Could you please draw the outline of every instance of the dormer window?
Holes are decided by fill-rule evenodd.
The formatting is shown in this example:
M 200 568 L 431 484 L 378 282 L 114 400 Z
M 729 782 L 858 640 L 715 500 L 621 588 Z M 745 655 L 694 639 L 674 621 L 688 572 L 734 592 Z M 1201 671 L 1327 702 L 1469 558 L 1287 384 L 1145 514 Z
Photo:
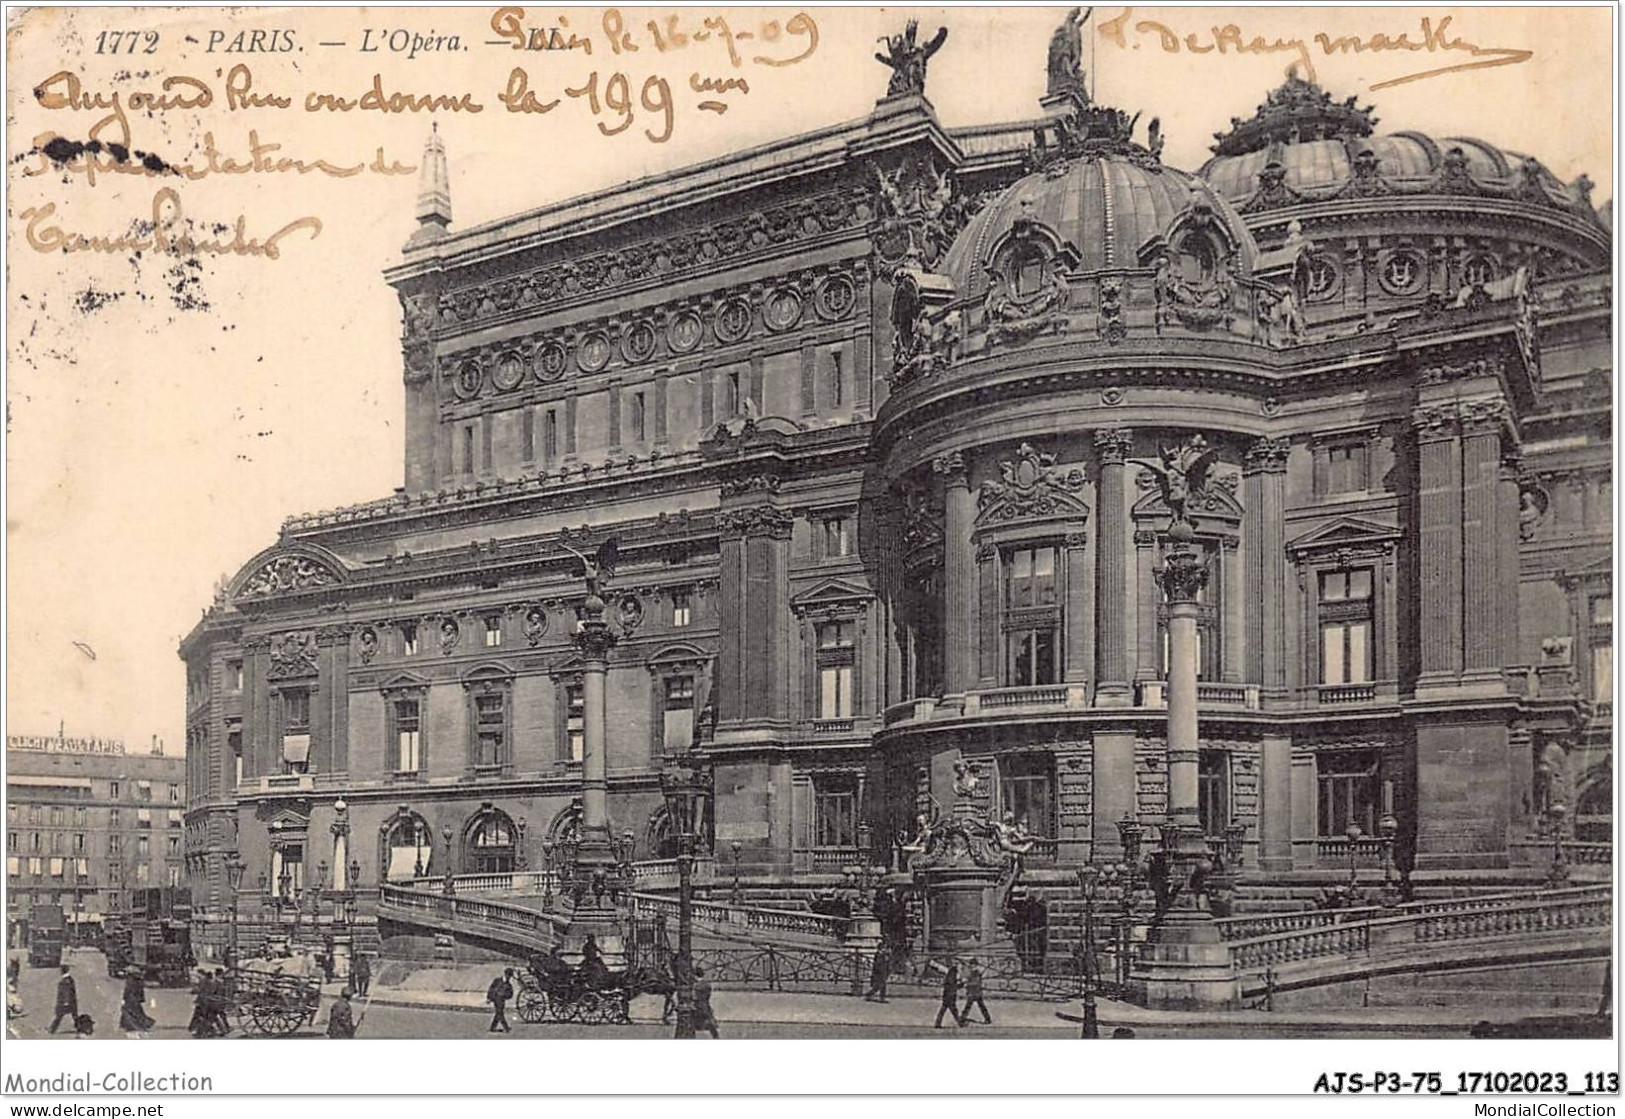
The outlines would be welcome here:
M 1024 247 L 1018 251 L 1013 262 L 1017 297 L 1028 297 L 1039 293 L 1044 285 L 1045 258 L 1035 247 Z
M 1176 260 L 1179 278 L 1187 283 L 1198 284 L 1209 282 L 1213 278 L 1215 271 L 1215 256 L 1212 246 L 1202 240 L 1195 238 L 1188 238 L 1179 248 Z

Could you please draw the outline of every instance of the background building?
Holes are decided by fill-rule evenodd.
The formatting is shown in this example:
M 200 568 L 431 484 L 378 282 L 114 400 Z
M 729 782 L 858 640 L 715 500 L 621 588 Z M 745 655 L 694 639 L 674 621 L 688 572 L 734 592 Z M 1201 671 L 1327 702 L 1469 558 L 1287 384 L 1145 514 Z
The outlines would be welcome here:
M 1201 814 L 1211 836 L 1243 835 L 1242 905 L 1293 904 L 1350 863 L 1380 867 L 1379 818 L 1395 814 L 1399 860 L 1419 887 L 1501 884 L 1529 869 L 1542 827 L 1605 829 L 1611 728 L 1611 231 L 1581 182 L 1560 184 L 1534 159 L 1473 140 L 1376 133 L 1371 112 L 1293 79 L 1229 131 L 1199 174 L 1162 164 L 1158 130 L 1091 99 L 1075 76 L 1053 73 L 1042 116 L 998 127 L 949 128 L 904 73 L 869 117 L 455 233 L 440 135 L 426 150 L 417 230 L 386 277 L 401 295 L 406 393 L 404 487 L 378 502 L 288 519 L 274 544 L 243 566 L 180 648 L 189 668 L 187 850 L 197 908 L 217 922 L 231 903 L 223 860 L 240 851 L 258 908 L 348 886 L 335 839 L 343 831 L 362 880 L 540 866 L 579 815 L 581 685 L 570 635 L 583 592 L 577 555 L 616 539 L 608 749 L 610 816 L 643 858 L 668 853 L 658 767 L 702 740 L 716 765 L 712 840 L 759 891 L 806 892 L 864 855 L 889 864 L 920 814 L 949 803 L 954 759 L 982 762 L 985 795 L 1041 839 L 1024 866 L 1025 922 L 1073 905 L 1076 865 L 1119 857 L 1118 820 L 1158 823 L 1166 809 L 1162 611 L 1154 578 L 1168 517 L 1152 475 L 1161 449 L 1199 433 L 1214 453 L 1195 521 L 1212 570 L 1201 611 Z
M 8 943 L 15 945 L 34 905 L 61 905 L 69 924 L 96 924 L 123 905 L 122 891 L 150 886 L 181 886 L 186 883 L 182 843 L 184 819 L 184 758 L 164 754 L 161 741 L 154 739 L 148 753 L 128 753 L 120 740 L 58 736 L 11 736 L 7 737 L 6 824 Z

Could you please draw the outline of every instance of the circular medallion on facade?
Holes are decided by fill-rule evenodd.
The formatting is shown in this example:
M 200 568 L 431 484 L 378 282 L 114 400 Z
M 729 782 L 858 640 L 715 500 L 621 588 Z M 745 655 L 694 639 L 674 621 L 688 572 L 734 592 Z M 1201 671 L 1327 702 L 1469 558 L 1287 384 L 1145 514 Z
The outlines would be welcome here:
M 825 281 L 818 289 L 815 298 L 816 310 L 821 317 L 832 320 L 844 317 L 851 311 L 855 301 L 855 289 L 851 280 L 844 276 L 834 276 Z
M 718 308 L 715 318 L 715 329 L 718 339 L 724 342 L 736 342 L 745 338 L 749 334 L 752 317 L 752 307 L 745 299 L 736 297 L 725 302 Z
M 776 331 L 781 331 L 791 328 L 799 321 L 802 311 L 802 298 L 794 289 L 784 288 L 775 291 L 768 296 L 764 308 L 764 318 L 768 327 Z
M 535 366 L 537 375 L 540 380 L 551 382 L 557 380 L 564 374 L 567 362 L 567 354 L 563 345 L 556 341 L 548 341 L 542 345 L 535 358 Z
M 518 387 L 524 377 L 524 365 L 518 354 L 510 352 L 502 355 L 499 359 L 493 372 L 493 383 L 499 391 L 510 391 Z
M 1309 301 L 1319 301 L 1332 298 L 1338 287 L 1340 277 L 1336 263 L 1328 257 L 1318 255 L 1309 257 L 1305 264 L 1305 293 Z
M 632 595 L 624 595 L 617 604 L 617 619 L 624 632 L 628 634 L 632 633 L 642 621 L 644 613 L 642 605 L 638 598 Z
M 528 645 L 533 647 L 539 644 L 542 638 L 546 634 L 548 626 L 547 615 L 545 609 L 539 605 L 533 605 L 525 612 L 523 629 Z
M 1383 287 L 1392 294 L 1404 295 L 1413 293 L 1421 289 L 1425 279 L 1426 269 L 1425 262 L 1417 253 L 1406 251 L 1398 251 L 1391 254 L 1382 264 L 1379 271 L 1379 279 Z
M 458 367 L 453 379 L 453 389 L 457 396 L 464 400 L 470 400 L 478 396 L 483 385 L 484 375 L 478 360 L 471 359 L 464 362 Z
M 677 313 L 671 320 L 667 328 L 667 341 L 672 351 L 678 353 L 687 353 L 696 348 L 702 339 L 704 328 L 700 316 L 692 310 L 684 310 Z
M 642 362 L 648 360 L 654 353 L 657 341 L 654 329 L 647 321 L 640 320 L 629 325 L 625 330 L 622 340 L 622 352 L 629 362 Z
M 587 336 L 580 341 L 577 347 L 577 363 L 584 372 L 592 373 L 603 369 L 608 364 L 611 354 L 610 342 L 601 334 L 595 333 Z

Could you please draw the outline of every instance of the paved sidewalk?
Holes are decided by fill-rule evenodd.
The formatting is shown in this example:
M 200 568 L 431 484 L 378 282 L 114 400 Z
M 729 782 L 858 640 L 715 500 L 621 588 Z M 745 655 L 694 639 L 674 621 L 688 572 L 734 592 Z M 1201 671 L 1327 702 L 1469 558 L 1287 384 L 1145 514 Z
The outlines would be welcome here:
M 1402 1007 L 1329 1007 L 1288 1011 L 1162 1011 L 1101 999 L 1098 1011 L 1102 1026 L 1221 1026 L 1230 1031 L 1254 1026 L 1276 1032 L 1299 1026 L 1307 1033 L 1331 1030 L 1348 1033 L 1404 1030 L 1412 1033 L 1447 1032 L 1458 1037 L 1465 1028 L 1486 1017 L 1484 1008 Z M 711 1003 L 720 1022 L 844 1024 L 917 1028 L 935 1019 L 937 997 L 925 992 L 895 995 L 885 1004 L 847 995 L 719 989 L 715 991 Z M 375 979 L 371 986 L 371 1000 L 375 1005 L 486 1012 L 484 993 L 497 968 L 491 967 L 434 968 L 414 972 L 399 985 L 383 986 Z M 988 999 L 989 1007 L 996 1025 L 1020 1029 L 1076 1028 L 1076 1024 L 1059 1019 L 1056 1013 L 1081 1014 L 1080 1000 L 1054 1001 Z M 633 1020 L 658 1020 L 662 999 L 645 995 L 633 1001 Z

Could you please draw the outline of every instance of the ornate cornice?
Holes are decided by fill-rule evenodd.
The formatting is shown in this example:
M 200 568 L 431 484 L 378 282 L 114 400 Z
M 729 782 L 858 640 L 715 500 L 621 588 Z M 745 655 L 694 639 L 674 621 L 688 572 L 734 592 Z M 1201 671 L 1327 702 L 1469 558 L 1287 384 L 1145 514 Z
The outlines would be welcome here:
M 727 497 L 758 493 L 777 494 L 782 482 L 778 475 L 769 473 L 759 473 L 726 479 L 721 483 L 720 496 Z

